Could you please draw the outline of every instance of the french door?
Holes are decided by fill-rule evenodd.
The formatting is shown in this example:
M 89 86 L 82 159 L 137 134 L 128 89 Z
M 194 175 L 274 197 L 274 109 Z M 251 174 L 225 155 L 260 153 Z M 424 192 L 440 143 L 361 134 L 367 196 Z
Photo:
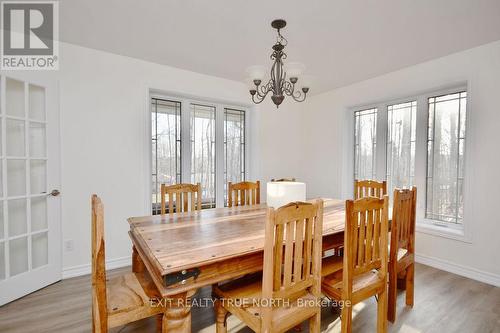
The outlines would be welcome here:
M 59 187 L 60 183 L 59 130 L 59 117 L 57 87 L 55 82 L 35 79 L 40 73 L 32 73 L 28 80 L 28 74 L 0 75 L 0 213 L 0 306 L 61 279 L 61 225 Z

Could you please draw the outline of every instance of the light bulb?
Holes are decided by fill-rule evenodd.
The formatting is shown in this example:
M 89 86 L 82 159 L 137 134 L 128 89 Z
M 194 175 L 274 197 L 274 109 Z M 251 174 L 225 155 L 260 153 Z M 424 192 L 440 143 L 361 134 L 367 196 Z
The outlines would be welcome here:
M 266 70 L 264 66 L 258 65 L 253 65 L 255 66 L 251 66 L 246 69 L 247 74 L 249 75 L 252 80 L 263 80 L 266 74 Z

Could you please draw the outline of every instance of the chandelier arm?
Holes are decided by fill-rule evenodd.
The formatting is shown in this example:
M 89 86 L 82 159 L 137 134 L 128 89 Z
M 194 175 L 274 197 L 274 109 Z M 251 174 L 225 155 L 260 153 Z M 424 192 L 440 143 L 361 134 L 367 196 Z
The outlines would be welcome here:
M 284 86 L 285 84 L 285 87 L 284 92 L 289 96 L 293 96 L 294 92 L 294 89 L 295 85 L 288 81 L 285 81 Z
M 294 100 L 298 102 L 302 102 L 305 101 L 307 93 L 299 92 L 301 91 L 296 91 L 295 93 L 291 95 L 291 96 Z
M 256 89 L 257 91 L 257 95 L 259 95 L 259 97 L 264 97 L 268 94 L 271 89 L 272 85 L 272 81 L 270 80 L 267 84 L 263 85 L 261 85 Z
M 261 97 L 260 97 L 256 95 L 252 95 L 252 100 L 254 103 L 255 104 L 260 104 L 263 100 L 264 102 L 265 97 L 267 94 L 265 95 Z
M 257 95 L 260 97 L 264 97 L 267 93 L 266 89 L 264 88 L 267 88 L 263 85 L 258 85 L 260 86 L 256 87 Z

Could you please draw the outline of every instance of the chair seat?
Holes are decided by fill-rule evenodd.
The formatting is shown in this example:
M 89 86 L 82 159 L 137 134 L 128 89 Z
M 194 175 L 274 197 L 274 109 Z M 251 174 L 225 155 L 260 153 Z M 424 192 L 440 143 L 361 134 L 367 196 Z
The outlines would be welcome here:
M 108 322 L 109 327 L 114 327 L 133 321 L 145 318 L 155 314 L 164 312 L 164 309 L 157 302 L 151 303 L 150 298 L 146 292 L 150 286 L 143 286 L 134 273 L 128 273 L 110 279 L 106 282 L 107 294 Z
M 260 321 L 261 309 L 259 305 L 262 298 L 262 278 L 260 274 L 258 274 L 231 281 L 222 285 L 216 286 L 213 291 L 216 297 L 223 300 L 223 306 L 242 320 L 254 331 L 260 331 Z M 272 325 L 275 331 L 284 331 L 307 319 L 313 314 L 318 311 L 320 307 L 320 303 L 315 296 L 307 292 L 291 297 L 290 301 L 282 302 L 277 302 L 273 308 Z
M 373 270 L 356 276 L 353 280 L 352 297 L 351 303 L 355 304 L 362 300 L 379 293 L 385 288 L 385 283 L 386 283 L 377 270 Z M 327 295 L 337 300 L 342 300 L 342 270 L 340 270 L 323 278 L 322 285 L 322 291 Z

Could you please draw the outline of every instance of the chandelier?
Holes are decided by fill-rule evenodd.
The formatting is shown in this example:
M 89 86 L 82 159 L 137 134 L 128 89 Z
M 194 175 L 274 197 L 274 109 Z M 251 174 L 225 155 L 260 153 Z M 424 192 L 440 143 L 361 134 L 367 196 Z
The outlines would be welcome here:
M 304 67 L 299 63 L 291 63 L 284 65 L 283 60 L 287 58 L 284 48 L 287 44 L 287 40 L 281 35 L 280 30 L 286 26 L 286 20 L 278 19 L 272 22 L 271 26 L 277 30 L 277 42 L 272 46 L 273 51 L 270 57 L 274 62 L 270 72 L 270 79 L 267 83 L 263 84 L 265 72 L 262 66 L 253 66 L 246 70 L 251 77 L 251 87 L 248 89 L 252 97 L 252 101 L 256 104 L 261 103 L 271 91 L 271 99 L 278 108 L 285 98 L 285 95 L 292 97 L 295 101 L 300 102 L 304 101 L 309 90 L 308 85 L 304 83 L 300 89 L 296 89 L 296 85 L 299 79 L 298 77 Z M 289 78 L 287 80 L 287 71 Z

